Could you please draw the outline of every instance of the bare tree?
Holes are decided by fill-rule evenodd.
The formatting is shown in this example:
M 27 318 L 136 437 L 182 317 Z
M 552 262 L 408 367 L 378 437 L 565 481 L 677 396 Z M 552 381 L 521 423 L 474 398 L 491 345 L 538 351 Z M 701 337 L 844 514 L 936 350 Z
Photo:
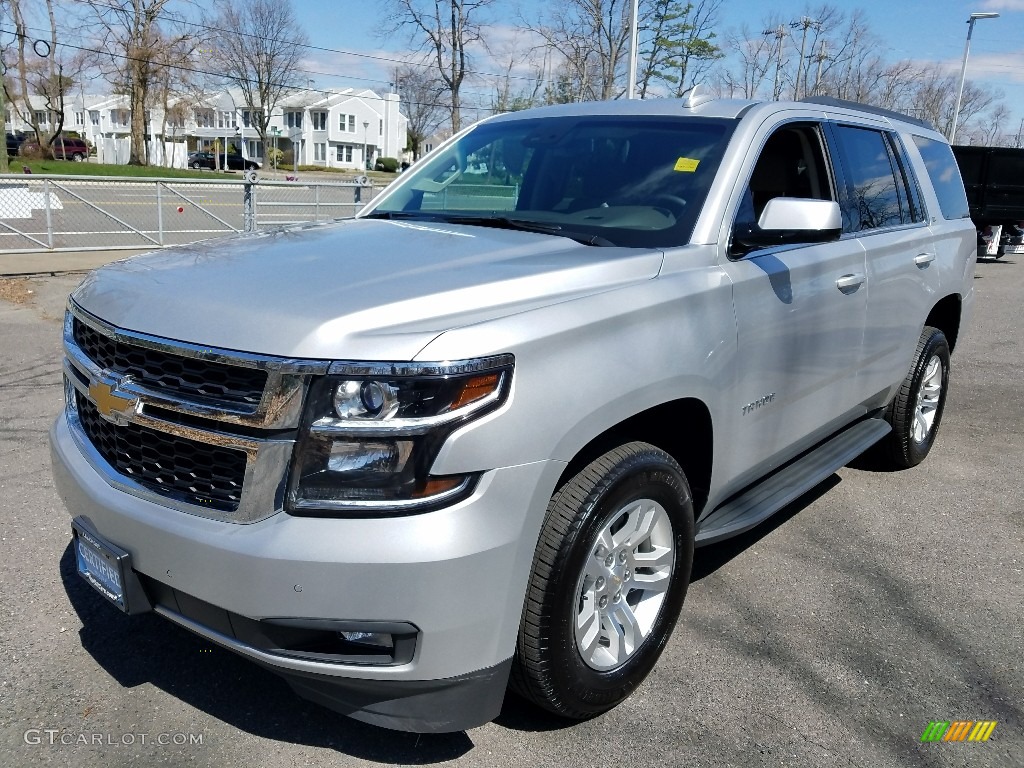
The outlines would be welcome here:
M 750 99 L 756 97 L 767 77 L 774 58 L 777 68 L 781 65 L 775 50 L 776 42 L 761 34 L 752 33 L 748 26 L 743 25 L 739 31 L 729 35 L 726 41 L 726 47 L 733 55 L 735 63 L 732 67 L 721 70 L 718 89 L 729 96 Z
M 548 6 L 535 21 L 527 21 L 528 28 L 564 57 L 560 74 L 562 90 L 572 94 L 573 100 L 612 99 L 622 94 L 623 73 L 629 52 L 631 2 L 627 0 L 565 0 L 559 4 Z
M 393 75 L 396 87 L 401 97 L 401 104 L 407 119 L 407 136 L 414 161 L 420 157 L 420 147 L 423 141 L 438 131 L 445 117 L 445 111 L 442 106 L 441 100 L 445 87 L 443 83 L 434 73 L 432 69 L 425 66 L 406 65 L 395 69 Z
M 544 72 L 545 68 L 543 64 L 534 63 L 528 64 L 531 71 L 529 75 L 512 75 L 516 65 L 516 54 L 510 52 L 505 72 L 495 85 L 495 90 L 490 107 L 492 112 L 501 113 L 517 111 L 530 108 L 541 103 L 545 84 Z M 519 86 L 513 85 L 513 80 L 521 81 Z
M 384 28 L 385 34 L 392 34 L 400 30 L 407 30 L 411 39 L 422 51 L 428 51 L 441 81 L 448 92 L 450 100 L 449 113 L 453 132 L 460 131 L 462 102 L 461 90 L 469 72 L 470 48 L 483 44 L 482 30 L 483 16 L 492 0 L 390 0 L 388 22 Z
M 131 143 L 129 165 L 148 165 L 147 126 L 146 113 L 151 104 L 151 90 L 166 65 L 163 53 L 166 49 L 179 49 L 183 46 L 194 48 L 197 43 L 194 31 L 172 30 L 166 20 L 170 17 L 168 6 L 172 0 L 82 0 L 92 13 L 89 25 L 98 29 L 103 54 L 101 68 L 116 92 L 127 93 L 129 102 Z
M 213 24 L 218 34 L 212 39 L 213 61 L 228 83 L 238 88 L 264 147 L 268 147 L 267 138 L 272 113 L 287 94 L 304 85 L 306 81 L 299 67 L 308 38 L 296 19 L 290 0 L 246 0 L 239 2 L 233 1 L 222 7 Z

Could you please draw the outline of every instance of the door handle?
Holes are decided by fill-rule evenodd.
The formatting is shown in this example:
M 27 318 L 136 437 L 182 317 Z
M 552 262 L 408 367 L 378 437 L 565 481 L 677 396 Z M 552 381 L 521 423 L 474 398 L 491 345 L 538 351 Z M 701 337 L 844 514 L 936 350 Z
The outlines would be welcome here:
M 843 276 L 836 280 L 837 288 L 844 293 L 851 293 L 858 289 L 866 280 L 865 274 L 849 274 Z
M 913 261 L 916 266 L 923 268 L 935 260 L 936 256 L 932 253 L 922 253 L 915 257 Z

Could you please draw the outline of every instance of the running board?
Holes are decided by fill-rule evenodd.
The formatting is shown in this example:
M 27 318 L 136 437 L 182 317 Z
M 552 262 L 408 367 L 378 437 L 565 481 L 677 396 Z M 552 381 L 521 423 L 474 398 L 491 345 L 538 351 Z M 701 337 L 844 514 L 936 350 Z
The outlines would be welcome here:
M 695 546 L 704 546 L 738 534 L 752 528 L 826 479 L 836 471 L 861 454 L 891 431 L 890 425 L 882 419 L 875 418 L 862 421 L 847 429 L 718 508 L 698 524 L 698 532 L 695 538 Z

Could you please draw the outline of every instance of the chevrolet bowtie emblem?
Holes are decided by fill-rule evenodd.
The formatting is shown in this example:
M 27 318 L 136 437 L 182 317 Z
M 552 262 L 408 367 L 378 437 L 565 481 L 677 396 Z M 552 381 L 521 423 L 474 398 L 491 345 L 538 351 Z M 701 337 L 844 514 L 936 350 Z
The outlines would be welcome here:
M 119 393 L 115 384 L 103 381 L 99 381 L 89 384 L 89 395 L 101 417 L 110 422 L 123 426 L 129 422 L 129 417 L 135 410 L 138 403 L 138 398 Z

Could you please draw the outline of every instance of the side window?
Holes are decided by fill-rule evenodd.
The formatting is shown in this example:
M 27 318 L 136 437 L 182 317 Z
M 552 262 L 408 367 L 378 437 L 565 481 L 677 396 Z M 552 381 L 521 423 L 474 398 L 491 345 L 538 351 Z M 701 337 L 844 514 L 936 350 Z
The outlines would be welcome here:
M 824 152 L 820 128 L 814 123 L 792 123 L 779 128 L 767 140 L 756 162 L 737 214 L 735 227 L 739 229 L 755 227 L 768 201 L 777 197 L 809 198 L 823 200 L 835 200 Z
M 872 129 L 840 125 L 834 130 L 844 158 L 844 165 L 851 194 L 850 207 L 851 231 L 861 231 L 896 226 L 911 220 L 908 202 L 909 197 L 901 172 L 896 169 L 894 159 L 885 133 Z
M 968 202 L 961 177 L 951 148 L 944 142 L 915 135 L 914 141 L 925 164 L 930 180 L 938 198 L 940 209 L 945 219 L 961 219 L 969 216 Z
M 920 187 L 918 180 L 911 167 L 904 147 L 899 137 L 895 134 L 888 134 L 890 149 L 895 159 L 898 183 L 902 185 L 909 197 L 908 202 L 908 207 L 904 212 L 904 223 L 923 223 L 927 218 Z

